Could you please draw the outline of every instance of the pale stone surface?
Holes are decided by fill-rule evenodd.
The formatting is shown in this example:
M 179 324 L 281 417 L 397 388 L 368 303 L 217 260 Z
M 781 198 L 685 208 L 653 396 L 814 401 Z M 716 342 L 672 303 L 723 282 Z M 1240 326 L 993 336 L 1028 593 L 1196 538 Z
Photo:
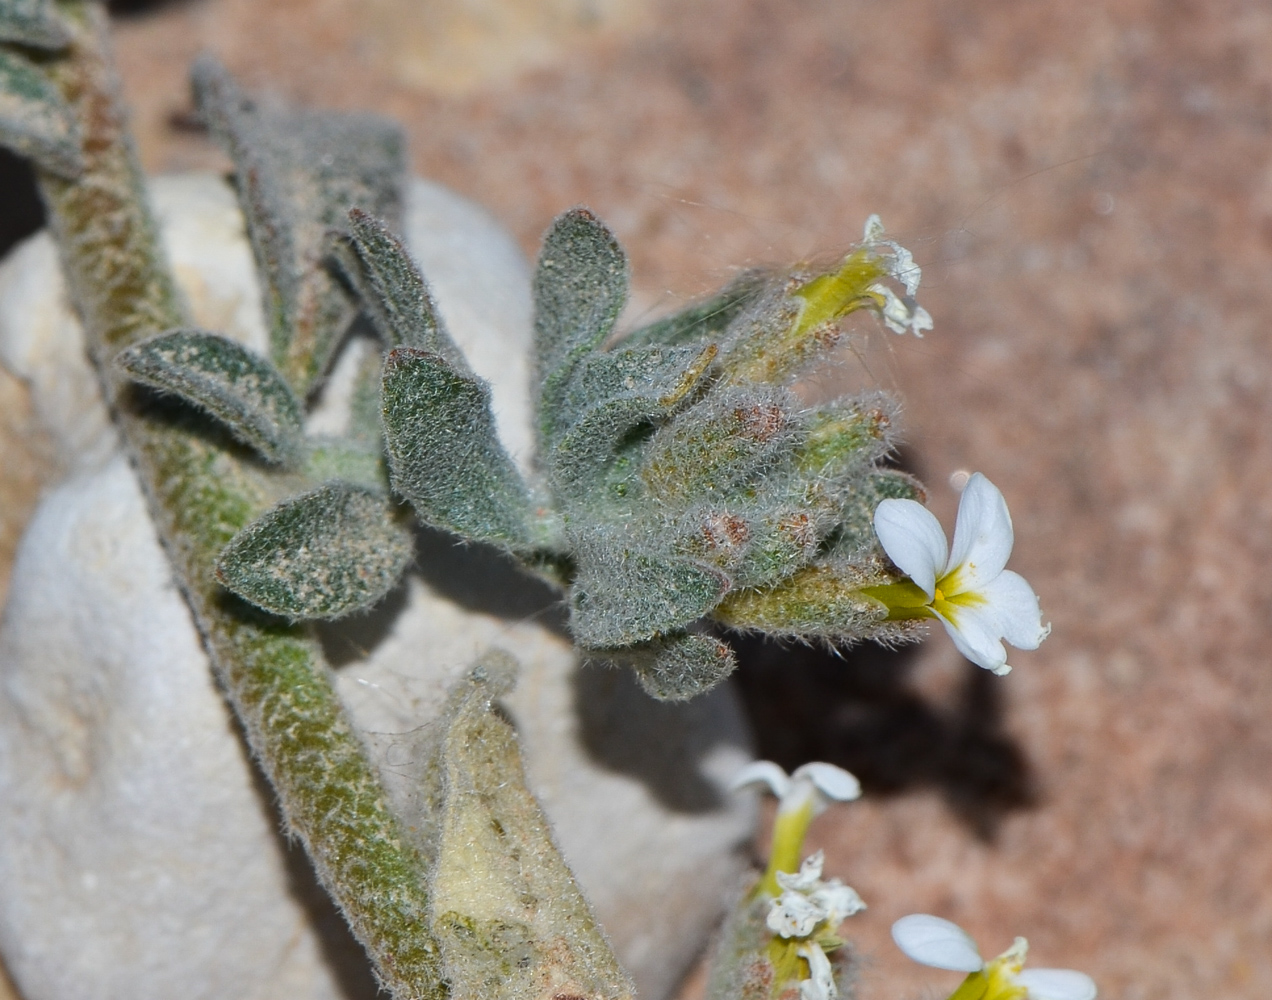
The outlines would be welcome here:
M 307 874 L 275 833 L 277 820 L 221 698 L 148 519 L 135 478 L 120 456 L 62 293 L 50 244 L 41 236 L 22 247 L 0 270 L 0 359 L 29 384 L 36 408 L 72 474 L 43 501 L 20 547 L 0 638 L 0 947 L 27 1000 L 88 997 L 354 997 L 370 991 L 365 971 L 350 966 L 327 909 L 305 889 Z M 555 624 L 554 596 L 498 559 L 424 532 L 418 573 L 373 614 L 322 631 L 342 694 L 378 752 L 394 796 L 410 809 L 414 735 L 437 708 L 448 681 L 490 644 L 512 651 L 526 668 L 508 705 L 526 744 L 528 770 L 569 859 L 645 997 L 663 997 L 693 958 L 745 863 L 739 848 L 754 823 L 749 803 L 720 796 L 721 779 L 747 757 L 745 725 L 728 690 L 683 707 L 654 704 L 623 673 L 581 668 Z M 504 352 L 472 349 L 473 367 L 492 381 L 500 431 L 524 463 L 530 450 L 525 351 L 529 334 L 528 272 L 515 246 L 483 212 L 432 184 L 414 184 L 406 236 L 426 266 L 441 311 L 461 344 L 503 335 Z M 232 196 L 222 181 L 206 177 L 157 181 L 155 200 L 173 262 L 197 321 L 260 348 L 264 341 L 250 259 Z M 336 372 L 321 419 L 334 420 L 341 393 Z

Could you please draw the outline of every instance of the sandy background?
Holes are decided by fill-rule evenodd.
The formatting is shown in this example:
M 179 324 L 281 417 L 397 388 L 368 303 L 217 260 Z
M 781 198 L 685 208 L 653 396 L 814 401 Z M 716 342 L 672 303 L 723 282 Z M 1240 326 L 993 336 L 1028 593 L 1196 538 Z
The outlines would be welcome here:
M 1030 937 L 1036 963 L 1088 970 L 1107 999 L 1266 998 L 1272 991 L 1272 351 L 1264 326 L 1272 309 L 1272 8 L 1234 0 L 1084 3 L 1017 0 L 193 0 L 153 5 L 120 19 L 116 41 L 144 160 L 155 171 L 224 164 L 190 121 L 184 69 L 199 49 L 216 51 L 247 85 L 320 106 L 378 109 L 408 126 L 416 169 L 487 205 L 531 251 L 553 214 L 580 201 L 596 209 L 625 241 L 634 265 L 637 317 L 723 283 L 735 267 L 834 252 L 858 237 L 865 215 L 876 211 L 925 267 L 920 297 L 937 322 L 925 340 L 895 338 L 863 323 L 829 384 L 883 385 L 905 400 L 906 463 L 930 484 L 932 508 L 950 525 L 957 502 L 950 474 L 980 469 L 1004 490 L 1018 529 L 1014 565 L 1038 590 L 1055 633 L 1002 681 L 962 663 L 943 637 L 898 655 L 867 650 L 844 659 L 751 644 L 742 678 L 767 752 L 790 764 L 816 756 L 850 766 L 866 779 L 867 798 L 819 819 L 812 840 L 871 906 L 847 927 L 864 956 L 861 1000 L 937 996 L 958 977 L 910 966 L 887 939 L 893 918 L 924 909 L 959 921 L 994 955 L 1018 933 Z M 1 566 L 47 467 L 30 435 L 20 387 L 0 380 Z

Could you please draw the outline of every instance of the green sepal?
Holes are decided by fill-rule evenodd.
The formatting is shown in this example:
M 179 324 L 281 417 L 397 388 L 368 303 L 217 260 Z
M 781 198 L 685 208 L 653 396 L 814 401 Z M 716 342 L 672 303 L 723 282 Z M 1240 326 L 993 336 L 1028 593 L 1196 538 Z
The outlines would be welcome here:
M 60 176 L 72 179 L 78 176 L 83 167 L 80 130 L 73 111 L 40 67 L 24 55 L 10 48 L 0 48 L 0 144 L 34 161 L 41 167 Z
M 392 512 L 382 494 L 358 485 L 334 482 L 276 505 L 233 537 L 217 560 L 216 577 L 227 589 L 264 610 L 293 619 L 334 619 L 376 604 L 395 584 L 413 556 L 413 537 L 408 527 Z
M 867 464 L 879 459 L 889 448 L 891 437 L 890 432 L 896 413 L 896 405 L 881 393 L 862 397 L 842 398 L 813 408 L 803 416 L 804 427 L 801 441 L 794 453 L 795 467 L 805 475 L 831 481 L 837 480 Z
M 272 358 L 298 395 L 305 398 L 325 373 L 340 342 L 358 310 L 356 298 L 331 267 L 332 230 L 344 230 L 351 207 L 394 221 L 400 216 L 406 147 L 399 127 L 374 115 L 265 109 L 246 96 L 216 61 L 204 56 L 194 65 L 193 80 L 198 107 L 234 162 L 236 183 L 256 258 L 266 284 L 266 313 L 270 329 Z
M 927 495 L 917 479 L 899 470 L 880 469 L 871 472 L 853 483 L 853 489 L 845 491 L 839 502 L 836 527 L 827 542 L 827 555 L 831 560 L 854 562 L 877 555 L 880 551 L 873 524 L 874 512 L 884 499 L 911 499 L 922 503 Z
M 441 355 L 454 370 L 467 374 L 469 370 L 466 360 L 446 332 L 426 282 L 401 242 L 382 221 L 355 208 L 349 214 L 350 240 L 344 245 L 353 251 L 352 257 L 344 253 L 340 258 L 386 344 L 391 347 L 411 347 Z
M 385 358 L 381 396 L 386 441 L 394 489 L 411 502 L 423 522 L 454 532 L 465 538 L 516 547 L 529 543 L 531 508 L 527 487 L 498 440 L 490 407 L 490 390 L 482 380 L 456 370 L 437 354 L 402 346 L 391 351 Z
M 232 339 L 203 331 L 187 329 L 166 332 L 127 348 L 118 355 L 115 362 L 135 380 L 165 392 L 172 393 L 212 415 L 229 429 L 233 436 L 273 463 L 283 463 L 295 457 L 303 434 L 303 411 L 290 388 L 272 364 Z
M 0 41 L 49 50 L 63 49 L 70 41 L 69 32 L 59 16 L 53 0 L 0 0 Z
M 578 358 L 599 346 L 612 329 L 627 299 L 629 278 L 626 256 L 613 234 L 588 209 L 576 208 L 556 218 L 545 236 L 533 281 L 535 312 L 534 326 L 537 399 L 541 453 L 545 453 L 563 424 L 558 412 L 564 387 Z
M 703 378 L 717 350 L 713 344 L 702 348 L 655 348 L 591 355 L 580 363 L 566 393 L 564 410 L 574 415 L 569 427 L 560 437 L 547 460 L 552 486 L 562 504 L 587 500 L 606 470 L 612 466 L 622 444 L 636 427 L 666 416 L 691 395 Z M 588 400 L 601 400 L 587 408 Z
M 888 610 L 883 603 L 869 595 L 868 588 L 899 582 L 879 561 L 868 567 L 824 564 L 810 565 L 774 585 L 730 592 L 714 610 L 712 618 L 730 627 L 801 638 L 849 639 L 878 638 L 887 641 L 899 641 L 905 638 L 905 623 L 888 623 Z
M 733 650 L 725 643 L 709 635 L 680 632 L 622 650 L 616 658 L 633 669 L 642 688 L 651 696 L 661 701 L 685 701 L 711 690 L 731 674 L 738 665 Z
M 798 427 L 792 415 L 799 407 L 788 391 L 774 387 L 736 387 L 714 393 L 662 427 L 650 442 L 643 457 L 640 473 L 648 495 L 665 504 L 687 503 L 696 500 L 733 500 L 736 490 L 776 462 L 791 446 Z
M 570 629 L 579 645 L 594 648 L 626 646 L 681 629 L 712 610 L 728 590 L 729 580 L 721 571 L 691 559 L 647 549 L 627 537 L 622 528 L 602 528 L 576 540 L 578 572 L 570 594 Z
M 763 293 L 767 283 L 766 275 L 759 271 L 747 271 L 742 273 L 718 293 L 679 311 L 633 331 L 622 338 L 622 345 L 626 347 L 649 344 L 674 345 L 703 342 L 721 337 L 734 321 L 756 302 Z

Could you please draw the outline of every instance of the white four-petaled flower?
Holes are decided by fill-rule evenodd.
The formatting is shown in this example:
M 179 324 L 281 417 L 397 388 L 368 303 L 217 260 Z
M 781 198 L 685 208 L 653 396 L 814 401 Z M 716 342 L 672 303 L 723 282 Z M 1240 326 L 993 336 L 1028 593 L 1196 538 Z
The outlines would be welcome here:
M 886 554 L 923 594 L 906 597 L 903 587 L 882 587 L 867 591 L 888 605 L 891 617 L 936 617 L 941 621 L 960 652 L 975 663 L 1000 675 L 1009 671 L 1002 639 L 1019 649 L 1036 649 L 1051 629 L 1043 625 L 1037 597 L 1023 577 L 1004 568 L 1015 541 L 1011 519 L 1001 492 L 981 473 L 972 474 L 960 501 L 952 550 L 947 549 L 946 535 L 936 517 L 922 504 L 908 499 L 884 499 L 874 513 L 875 531 Z
M 1023 969 L 1027 946 L 1025 938 L 1017 937 L 1011 948 L 989 963 L 983 961 L 974 942 L 962 928 L 948 920 L 926 914 L 913 914 L 896 921 L 892 928 L 892 936 L 899 948 L 912 960 L 930 967 L 966 973 L 984 979 L 983 989 L 976 993 L 984 1000 L 1095 1000 L 1098 992 L 1094 981 L 1084 973 L 1065 969 Z

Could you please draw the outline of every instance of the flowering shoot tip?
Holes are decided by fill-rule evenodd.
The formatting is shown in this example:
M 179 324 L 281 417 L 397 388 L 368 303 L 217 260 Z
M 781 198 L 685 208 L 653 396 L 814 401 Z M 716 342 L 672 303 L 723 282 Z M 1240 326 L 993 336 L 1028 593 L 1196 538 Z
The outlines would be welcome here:
M 968 973 L 967 977 L 949 1000 L 1095 1000 L 1098 992 L 1094 981 L 1084 973 L 1066 969 L 1023 969 L 1029 944 L 1024 937 L 1017 937 L 1010 948 L 997 958 L 987 963 L 982 960 L 974 941 L 962 928 L 950 921 L 928 914 L 913 914 L 897 920 L 892 927 L 893 939 L 903 953 L 917 963 L 940 969 Z
M 1002 639 L 1020 649 L 1035 650 L 1051 631 L 1043 625 L 1037 596 L 1022 576 L 1004 568 L 1014 543 L 1013 525 L 1001 492 L 981 473 L 971 475 L 960 502 L 952 551 L 947 549 L 946 535 L 934 515 L 916 500 L 886 499 L 875 510 L 874 527 L 884 552 L 909 579 L 901 583 L 865 589 L 865 593 L 887 606 L 889 619 L 938 618 L 961 653 L 973 662 L 999 676 L 1010 671 Z

